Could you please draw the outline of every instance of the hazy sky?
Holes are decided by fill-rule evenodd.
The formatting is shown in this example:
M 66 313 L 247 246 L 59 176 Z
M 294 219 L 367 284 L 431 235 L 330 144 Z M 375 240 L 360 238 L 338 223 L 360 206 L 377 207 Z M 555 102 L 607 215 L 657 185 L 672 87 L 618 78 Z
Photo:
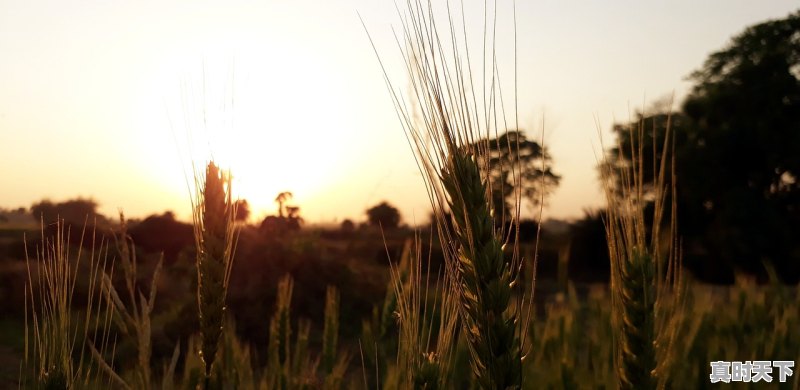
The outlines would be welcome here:
M 103 213 L 113 216 L 120 207 L 133 218 L 174 209 L 182 219 L 190 216 L 185 174 L 189 155 L 213 155 L 221 164 L 233 168 L 239 195 L 252 202 L 257 217 L 274 210 L 273 197 L 282 190 L 292 191 L 305 219 L 323 223 L 348 218 L 363 219 L 364 210 L 384 199 L 399 206 L 406 222 L 424 222 L 429 208 L 421 178 L 387 92 L 379 65 L 356 12 L 361 14 L 398 87 L 406 83 L 390 28 L 399 26 L 393 0 L 310 1 L 0 1 L 0 207 L 26 207 L 45 197 L 57 201 L 82 196 L 97 199 Z M 674 92 L 679 103 L 689 88 L 686 76 L 746 26 L 772 18 L 783 17 L 798 7 L 796 1 L 528 1 L 517 1 L 519 119 L 522 127 L 539 140 L 544 122 L 544 139 L 554 158 L 554 169 L 564 177 L 558 190 L 551 196 L 545 217 L 580 217 L 583 209 L 603 204 L 594 168 L 600 149 L 596 117 L 609 143 L 612 121 L 628 119 L 630 110 Z M 484 1 L 464 0 L 469 29 L 480 32 Z M 498 0 L 501 39 L 511 26 L 509 1 Z M 509 38 L 498 49 L 499 61 L 507 65 L 513 58 Z

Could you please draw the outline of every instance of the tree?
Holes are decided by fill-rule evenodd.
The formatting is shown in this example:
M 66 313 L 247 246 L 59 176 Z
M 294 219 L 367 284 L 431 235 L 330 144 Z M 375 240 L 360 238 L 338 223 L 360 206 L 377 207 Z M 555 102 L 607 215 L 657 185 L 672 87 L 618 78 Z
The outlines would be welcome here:
M 281 192 L 276 196 L 275 201 L 278 205 L 278 216 L 281 218 L 285 217 L 284 216 L 284 210 L 285 210 L 284 206 L 287 201 L 293 197 L 292 193 L 288 191 L 283 191 L 285 192 Z
M 173 212 L 168 211 L 160 215 L 150 215 L 140 222 L 136 223 L 132 223 L 128 230 L 129 234 L 138 247 L 141 247 L 147 253 L 163 253 L 167 263 L 171 263 L 177 260 L 181 251 L 192 248 L 194 243 L 194 233 L 192 225 L 176 220 Z
M 286 219 L 286 223 L 289 230 L 300 230 L 301 226 L 304 221 L 302 217 L 300 217 L 300 206 L 287 206 L 286 209 L 287 214 Z
M 244 199 L 236 200 L 234 206 L 235 213 L 234 220 L 237 222 L 246 222 L 249 217 L 251 212 L 248 201 Z
M 275 201 L 278 205 L 278 216 L 268 216 L 260 223 L 260 229 L 264 234 L 279 236 L 287 232 L 300 230 L 304 219 L 300 215 L 300 207 L 287 205 L 286 202 L 292 198 L 292 192 L 285 191 L 280 193 L 276 196 Z
M 97 212 L 98 203 L 92 199 L 78 198 L 56 203 L 49 200 L 43 200 L 32 205 L 30 209 L 34 217 L 38 220 L 41 218 L 46 225 L 55 222 L 57 218 L 64 220 L 67 224 L 82 225 L 86 222 L 93 224 L 96 222 L 101 225 L 107 225 L 107 219 Z
M 344 219 L 340 225 L 340 230 L 342 233 L 349 234 L 353 233 L 355 231 L 356 227 L 355 223 L 352 220 L 348 219 Z
M 695 84 L 680 112 L 671 114 L 678 192 L 677 196 L 679 233 L 683 238 L 687 264 L 703 277 L 732 280 L 734 269 L 764 274 L 762 263 L 771 262 L 786 281 L 796 281 L 800 273 L 800 246 L 797 239 L 800 235 L 800 97 L 800 11 L 784 19 L 765 22 L 748 28 L 734 38 L 727 47 L 710 55 L 701 69 L 690 75 Z M 661 113 L 640 117 L 644 124 L 645 144 L 656 140 L 655 147 L 646 144 L 643 153 L 646 178 L 651 180 L 653 150 L 661 150 L 668 115 Z M 631 164 L 629 133 L 615 126 L 622 148 L 610 152 L 617 155 L 617 164 Z
M 569 228 L 570 238 L 568 256 L 568 273 L 571 280 L 583 282 L 608 282 L 610 278 L 610 261 L 605 221 L 608 217 L 606 210 L 584 210 L 583 218 L 574 222 Z
M 714 173 L 703 178 L 693 175 L 691 201 L 696 210 L 704 212 L 702 221 L 708 229 L 708 239 L 715 250 L 731 262 L 749 271 L 759 270 L 762 261 L 774 262 L 782 275 L 797 279 L 800 256 L 800 181 L 800 41 L 800 11 L 784 19 L 765 22 L 748 28 L 734 39 L 728 47 L 711 55 L 701 69 L 692 74 L 692 79 L 697 83 L 682 108 L 693 124 L 691 160 L 684 162 Z
M 493 208 L 499 213 L 503 209 L 502 215 L 511 216 L 515 187 L 520 185 L 521 199 L 527 201 L 530 206 L 535 206 L 539 205 L 543 197 L 550 193 L 559 183 L 561 177 L 551 170 L 552 159 L 545 149 L 535 141 L 528 140 L 523 131 L 519 130 L 511 130 L 495 138 L 480 142 L 474 146 L 477 150 L 484 149 L 488 155 L 489 177 L 492 193 Z
M 398 227 L 401 219 L 399 212 L 396 208 L 384 201 L 379 204 L 367 210 L 368 221 L 371 226 L 379 226 L 385 229 L 392 229 Z

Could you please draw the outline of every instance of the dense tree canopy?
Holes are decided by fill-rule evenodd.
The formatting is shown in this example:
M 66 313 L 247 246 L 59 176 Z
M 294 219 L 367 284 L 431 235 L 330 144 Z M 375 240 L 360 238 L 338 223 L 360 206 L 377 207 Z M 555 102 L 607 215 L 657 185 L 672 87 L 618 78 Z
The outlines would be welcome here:
M 251 213 L 250 206 L 247 200 L 243 199 L 234 201 L 236 202 L 234 207 L 235 213 L 234 219 L 238 222 L 247 222 L 248 219 Z
M 688 264 L 703 277 L 730 280 L 735 269 L 763 274 L 763 263 L 773 263 L 786 281 L 797 281 L 800 261 L 800 111 L 800 11 L 780 20 L 770 21 L 748 28 L 722 50 L 711 54 L 701 69 L 691 75 L 695 85 L 679 113 L 658 113 L 641 117 L 632 127 L 642 124 L 645 138 L 643 152 L 646 179 L 652 180 L 654 153 L 660 151 L 669 119 L 674 138 L 680 232 L 683 237 Z M 615 126 L 621 148 L 610 151 L 611 162 L 620 166 L 631 161 L 629 125 Z
M 106 218 L 97 212 L 98 203 L 92 199 L 78 198 L 60 202 L 53 202 L 49 200 L 43 200 L 32 205 L 30 209 L 33 215 L 37 220 L 41 219 L 46 224 L 52 223 L 59 219 L 63 220 L 67 223 L 82 226 L 84 223 L 104 225 L 108 224 Z
M 167 263 L 171 263 L 178 259 L 179 252 L 187 248 L 191 248 L 194 243 L 194 233 L 192 225 L 176 220 L 173 212 L 168 211 L 160 215 L 150 215 L 138 223 L 134 223 L 129 227 L 128 232 L 136 245 L 144 249 L 145 253 L 163 253 Z
M 375 226 L 379 226 L 385 229 L 389 229 L 398 228 L 400 221 L 400 215 L 397 209 L 384 201 L 377 205 L 367 210 L 366 212 L 369 224 Z
M 546 195 L 550 192 L 559 184 L 560 176 L 554 173 L 551 168 L 552 162 L 550 155 L 539 143 L 528 139 L 523 131 L 517 130 L 511 130 L 495 138 L 482 141 L 488 154 L 489 172 L 489 177 L 492 190 L 492 202 L 495 210 L 504 210 L 504 215 L 510 215 L 515 188 L 520 191 L 521 199 L 527 201 L 530 206 L 538 205 Z

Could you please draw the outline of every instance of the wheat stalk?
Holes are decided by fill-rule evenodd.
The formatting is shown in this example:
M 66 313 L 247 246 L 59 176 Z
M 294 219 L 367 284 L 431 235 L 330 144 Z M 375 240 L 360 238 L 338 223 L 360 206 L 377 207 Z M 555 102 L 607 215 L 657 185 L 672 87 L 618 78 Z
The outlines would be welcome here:
M 337 288 L 333 286 L 328 286 L 326 292 L 326 303 L 324 312 L 323 347 L 322 353 L 320 358 L 322 362 L 323 376 L 323 388 L 327 390 L 336 390 L 341 388 L 345 378 L 345 374 L 350 361 L 349 353 L 340 353 L 338 347 L 338 337 L 340 325 L 340 305 L 341 301 L 340 294 Z M 295 353 L 302 353 L 297 348 Z
M 482 388 L 493 389 L 522 388 L 522 346 L 530 312 L 531 295 L 515 289 L 522 265 L 517 240 L 519 215 L 520 185 L 515 186 L 515 202 L 510 213 L 512 229 L 504 230 L 505 221 L 496 221 L 491 206 L 492 182 L 486 178 L 492 168 L 487 140 L 508 128 L 495 51 L 496 3 L 494 12 L 495 18 L 484 25 L 484 40 L 482 93 L 474 92 L 481 87 L 474 82 L 462 11 L 463 36 L 454 22 L 452 11 L 448 3 L 445 29 L 439 29 L 431 1 L 409 0 L 402 18 L 401 36 L 398 41 L 410 80 L 412 101 L 416 109 L 413 113 L 400 98 L 384 67 L 384 76 L 403 127 L 421 170 L 437 222 L 440 240 L 447 260 L 457 272 L 461 325 L 470 349 L 472 370 Z M 498 167 L 519 184 L 520 176 L 519 165 Z M 505 243 L 510 243 L 510 259 L 505 256 Z M 518 128 L 515 108 L 513 113 L 514 127 Z M 521 293 L 513 303 L 512 298 L 516 291 Z M 448 222 L 448 209 L 453 218 Z
M 332 373 L 336 362 L 338 338 L 339 326 L 339 314 L 340 298 L 338 289 L 333 286 L 328 286 L 326 292 L 326 301 L 324 315 L 323 345 L 322 352 L 322 369 L 324 374 L 328 375 Z
M 468 155 L 454 155 L 451 164 L 443 175 L 442 180 L 449 196 L 455 236 L 458 243 L 458 269 L 461 280 L 460 286 L 463 324 L 473 359 L 473 370 L 482 388 L 501 389 L 521 387 L 521 350 L 517 332 L 517 315 L 511 308 L 512 289 L 516 281 L 517 272 L 513 264 L 504 258 L 502 241 L 494 232 L 494 222 L 486 195 L 487 188 L 482 182 L 477 162 Z
M 655 383 L 654 372 L 656 364 L 655 359 L 654 336 L 654 280 L 655 276 L 652 258 L 644 251 L 634 248 L 631 258 L 621 264 L 617 274 L 619 284 L 614 287 L 618 292 L 621 326 L 619 345 L 619 364 L 617 372 L 621 389 L 647 389 L 654 388 Z
M 609 207 L 606 223 L 606 232 L 611 264 L 611 284 L 613 319 L 617 333 L 615 362 L 619 387 L 623 389 L 667 388 L 669 381 L 669 371 L 675 359 L 677 348 L 675 341 L 683 328 L 686 285 L 682 277 L 677 231 L 675 199 L 676 195 L 674 168 L 674 157 L 670 157 L 672 140 L 668 121 L 663 148 L 660 152 L 661 160 L 659 165 L 653 136 L 653 175 L 655 182 L 651 189 L 646 188 L 644 180 L 644 160 L 643 155 L 644 121 L 629 129 L 632 166 L 617 167 L 604 163 L 606 179 L 604 185 Z M 653 199 L 652 223 L 648 229 L 645 208 L 649 199 Z M 665 215 L 669 216 L 667 231 L 661 232 Z M 612 184 L 616 177 L 622 184 L 619 192 Z M 672 203 L 666 202 L 668 194 Z M 672 167 L 668 166 L 667 161 L 672 161 Z
M 279 281 L 275 306 L 275 312 L 270 322 L 267 366 L 264 379 L 265 387 L 269 389 L 283 389 L 287 387 L 291 377 L 291 349 L 290 345 L 291 337 L 290 310 L 294 283 L 290 275 L 286 275 Z M 303 331 L 298 339 L 308 339 L 308 333 Z M 299 366 L 299 356 L 296 357 Z
M 233 220 L 235 213 L 231 190 L 231 179 L 229 174 L 221 172 L 214 162 L 209 162 L 202 177 L 196 172 L 195 179 L 196 199 L 193 199 L 193 218 L 197 257 L 198 287 L 198 308 L 202 343 L 200 352 L 204 366 L 206 383 L 209 381 L 222 333 L 225 310 L 225 301 L 235 247 L 236 236 Z

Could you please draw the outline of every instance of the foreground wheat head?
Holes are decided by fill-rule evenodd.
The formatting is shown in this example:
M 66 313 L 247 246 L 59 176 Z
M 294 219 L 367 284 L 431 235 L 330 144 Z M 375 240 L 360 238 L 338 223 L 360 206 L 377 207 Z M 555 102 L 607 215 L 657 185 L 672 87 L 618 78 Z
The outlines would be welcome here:
M 431 2 L 409 0 L 402 21 L 401 36 L 398 40 L 410 79 L 412 103 L 416 109 L 413 114 L 395 90 L 385 70 L 384 74 L 399 116 L 423 175 L 437 222 L 440 240 L 447 260 L 452 266 L 460 303 L 460 322 L 470 350 L 473 373 L 481 387 L 487 389 L 514 389 L 522 386 L 523 329 L 530 314 L 530 295 L 518 288 L 517 280 L 522 266 L 516 235 L 519 218 L 520 185 L 516 185 L 510 221 L 503 220 L 506 213 L 491 208 L 492 183 L 487 178 L 490 167 L 487 140 L 508 129 L 495 53 L 496 3 L 494 20 L 485 24 L 483 63 L 474 66 L 485 71 L 478 77 L 483 83 L 474 82 L 463 17 L 460 25 L 456 25 L 449 4 L 444 28 L 439 28 Z M 501 166 L 501 170 L 508 173 L 515 183 L 519 183 L 519 166 Z M 516 109 L 510 119 L 516 128 Z
M 213 162 L 209 162 L 202 177 L 197 173 L 195 177 L 196 199 L 193 199 L 193 218 L 197 257 L 198 287 L 198 306 L 202 345 L 200 354 L 204 365 L 206 380 L 210 377 L 222 333 L 223 322 L 225 315 L 225 301 L 235 247 L 236 237 L 233 220 L 235 213 L 231 190 L 231 180 L 230 175 L 222 172 Z
M 512 289 L 516 281 L 517 273 L 516 266 L 505 259 L 502 240 L 496 233 L 485 186 L 482 182 L 477 162 L 469 155 L 455 154 L 452 158 L 451 163 L 445 171 L 442 180 L 449 196 L 455 236 L 458 243 L 458 270 L 461 278 L 460 282 L 463 326 L 475 361 L 474 370 L 483 388 L 511 389 L 521 384 L 521 347 L 516 333 L 517 325 L 517 314 L 511 310 Z
M 629 129 L 632 166 L 604 166 L 604 185 L 609 207 L 606 223 L 606 232 L 611 262 L 611 281 L 613 320 L 615 325 L 616 350 L 615 361 L 619 388 L 624 389 L 648 389 L 668 387 L 670 368 L 677 354 L 676 337 L 683 327 L 685 284 L 682 278 L 676 221 L 674 159 L 670 155 L 672 141 L 668 123 L 660 159 L 655 152 L 652 166 L 655 183 L 646 187 L 644 180 L 644 148 L 649 146 L 643 145 L 645 126 L 643 122 Z M 647 202 L 653 202 L 652 215 L 648 215 Z M 619 188 L 614 187 L 614 180 L 619 181 Z M 652 221 L 649 227 L 646 221 Z

